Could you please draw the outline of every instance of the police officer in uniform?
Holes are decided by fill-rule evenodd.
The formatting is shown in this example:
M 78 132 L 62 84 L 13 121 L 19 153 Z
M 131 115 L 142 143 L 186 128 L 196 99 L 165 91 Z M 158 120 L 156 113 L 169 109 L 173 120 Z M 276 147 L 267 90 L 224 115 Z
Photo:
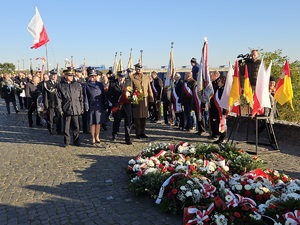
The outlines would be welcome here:
M 74 145 L 78 146 L 80 145 L 79 136 L 80 131 L 79 118 L 83 111 L 83 92 L 82 88 L 80 84 L 74 80 L 75 71 L 70 68 L 63 71 L 65 76 L 62 80 L 57 86 L 56 103 L 56 107 L 59 113 L 59 114 L 63 116 L 64 128 L 64 141 L 65 147 L 69 146 L 71 139 L 70 133 L 70 129 L 73 128 L 73 141 Z

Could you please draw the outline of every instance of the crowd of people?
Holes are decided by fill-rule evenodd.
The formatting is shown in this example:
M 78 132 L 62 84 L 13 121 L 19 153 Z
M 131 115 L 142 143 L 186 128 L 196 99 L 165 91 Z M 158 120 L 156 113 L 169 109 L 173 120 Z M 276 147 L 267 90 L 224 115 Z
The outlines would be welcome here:
M 50 135 L 56 134 L 64 136 L 64 144 L 67 148 L 71 143 L 80 146 L 80 130 L 91 135 L 91 144 L 94 145 L 101 142 L 100 130 L 108 130 L 107 124 L 110 118 L 113 117 L 113 124 L 111 129 L 112 141 L 116 140 L 120 130 L 121 121 L 124 117 L 125 144 L 132 145 L 132 138 L 148 138 L 146 131 L 146 121 L 153 123 L 161 122 L 167 125 L 172 125 L 176 129 L 200 135 L 208 136 L 216 143 L 224 143 L 226 138 L 226 120 L 227 110 L 220 107 L 219 102 L 222 96 L 227 75 L 221 74 L 217 71 L 211 71 L 210 76 L 214 92 L 209 102 L 201 102 L 200 106 L 197 106 L 195 96 L 199 66 L 196 59 L 191 59 L 192 70 L 184 73 L 184 77 L 179 73 L 175 73 L 169 86 L 165 85 L 165 76 L 160 78 L 155 70 L 149 76 L 144 74 L 142 65 L 137 63 L 134 70 L 130 68 L 114 73 L 110 70 L 105 74 L 88 67 L 86 74 L 81 69 L 65 68 L 60 76 L 57 70 L 52 70 L 47 74 L 42 74 L 40 70 L 33 74 L 19 73 L 15 75 L 5 74 L 0 77 L 1 89 L 1 98 L 5 100 L 7 113 L 11 113 L 10 106 L 11 102 L 16 113 L 20 113 L 17 104 L 17 99 L 21 109 L 27 109 L 29 127 L 33 126 L 33 114 L 35 114 L 35 126 L 41 126 L 46 125 Z M 136 105 L 128 101 L 122 101 L 122 97 L 129 86 L 134 90 L 141 90 L 143 97 Z M 135 136 L 131 135 L 135 130 Z

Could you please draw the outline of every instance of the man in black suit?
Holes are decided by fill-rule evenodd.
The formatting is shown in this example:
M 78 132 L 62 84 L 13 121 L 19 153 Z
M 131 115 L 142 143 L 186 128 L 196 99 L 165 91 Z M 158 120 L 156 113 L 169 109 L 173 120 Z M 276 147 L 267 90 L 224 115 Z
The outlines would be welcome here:
M 132 110 L 130 101 L 126 100 L 126 93 L 127 87 L 132 87 L 132 84 L 130 79 L 124 77 L 126 76 L 125 71 L 119 71 L 117 81 L 110 84 L 107 94 L 108 99 L 112 104 L 112 110 L 114 119 L 113 126 L 112 136 L 112 140 L 115 140 L 119 130 L 121 120 L 124 118 L 125 138 L 125 143 L 129 145 L 133 144 L 132 143 L 130 139 L 130 129 L 132 113 Z
M 50 73 L 50 79 L 44 83 L 43 93 L 44 103 L 45 110 L 47 110 L 47 130 L 48 128 L 50 134 L 53 134 L 53 130 L 54 116 L 56 117 L 56 130 L 57 134 L 62 134 L 62 124 L 61 119 L 62 121 L 61 115 L 57 112 L 55 110 L 55 104 L 57 88 L 57 83 L 58 85 L 57 78 L 57 71 L 55 70 L 51 70 Z

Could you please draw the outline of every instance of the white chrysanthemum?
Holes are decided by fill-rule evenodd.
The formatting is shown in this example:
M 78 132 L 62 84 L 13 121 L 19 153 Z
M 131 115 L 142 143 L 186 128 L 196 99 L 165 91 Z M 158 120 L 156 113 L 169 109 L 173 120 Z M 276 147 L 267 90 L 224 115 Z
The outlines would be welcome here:
M 228 172 L 229 171 L 229 167 L 228 166 L 224 166 L 223 169 L 224 171 Z
M 137 164 L 135 163 L 137 162 L 133 159 L 129 160 L 128 164 L 131 165 Z
M 249 179 L 246 181 L 250 184 L 254 183 L 254 180 L 253 179 Z
M 182 170 L 184 167 L 182 165 L 178 165 L 175 169 L 177 171 Z
M 244 186 L 245 190 L 251 190 L 252 189 L 251 185 L 247 184 Z
M 219 181 L 220 189 L 224 189 L 225 187 L 225 182 L 222 180 Z
M 201 182 L 200 181 L 196 176 L 195 178 L 192 179 L 197 183 Z
M 149 173 L 154 173 L 158 172 L 158 169 L 156 168 L 149 168 L 145 170 L 144 175 L 145 175 Z
M 255 193 L 258 194 L 263 194 L 264 193 L 260 188 L 256 187 L 255 189 Z
M 193 181 L 189 180 L 188 179 L 187 184 L 192 185 L 194 184 Z
M 132 169 L 134 172 L 137 172 L 141 170 L 140 165 L 139 164 L 135 164 Z
M 192 196 L 192 192 L 190 191 L 188 191 L 185 193 L 186 197 L 191 197 Z
M 154 167 L 155 165 L 153 161 L 152 160 L 148 160 L 146 163 L 148 167 Z
M 282 195 L 283 200 L 286 201 L 290 199 L 291 198 L 296 200 L 300 200 L 300 195 L 296 193 L 288 193 L 290 194 Z
M 180 191 L 177 195 L 177 199 L 183 202 L 184 202 L 186 198 L 185 195 L 181 192 Z
M 140 158 L 136 160 L 136 162 L 141 164 L 147 162 L 147 159 Z
M 236 174 L 233 174 L 233 179 L 238 180 L 240 179 L 240 175 Z
M 224 215 L 220 214 L 215 214 L 214 217 L 215 217 L 215 221 L 217 225 L 227 225 L 227 220 Z
M 260 215 L 256 213 L 257 214 L 249 214 L 249 216 L 253 218 L 253 219 L 259 221 L 257 220 L 261 220 L 261 215 Z
M 132 184 L 133 183 L 137 182 L 140 178 L 137 176 L 131 179 Z
M 181 185 L 180 190 L 185 191 L 187 190 L 186 186 L 182 186 Z
M 258 211 L 262 214 L 264 214 L 266 209 L 269 207 L 265 204 L 260 204 L 258 207 Z
M 284 185 L 285 184 L 281 179 L 277 181 L 276 186 Z
M 239 191 L 243 189 L 243 186 L 240 184 L 236 184 L 238 185 L 235 185 L 236 190 L 238 190 Z
M 225 198 L 226 202 L 229 202 L 233 200 L 233 197 L 230 195 L 226 195 Z
M 191 147 L 189 150 L 189 152 L 193 154 L 193 153 L 197 152 L 196 151 L 195 147 Z
M 215 171 L 217 166 L 216 165 L 214 162 L 209 162 L 209 170 L 210 172 L 214 172 Z

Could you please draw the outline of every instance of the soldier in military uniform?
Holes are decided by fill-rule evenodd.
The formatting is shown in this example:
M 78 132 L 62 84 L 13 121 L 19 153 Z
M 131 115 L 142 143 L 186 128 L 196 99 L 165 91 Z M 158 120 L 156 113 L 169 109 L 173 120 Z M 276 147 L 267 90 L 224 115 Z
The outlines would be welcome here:
M 149 77 L 143 74 L 142 69 L 142 65 L 138 63 L 138 64 L 135 65 L 135 73 L 130 75 L 130 78 L 133 84 L 133 89 L 143 90 L 142 91 L 144 96 L 143 100 L 138 103 L 140 104 L 134 105 L 132 106 L 133 110 L 133 116 L 136 133 L 136 138 L 140 139 L 141 138 L 147 138 L 149 137 L 145 134 L 146 120 L 147 116 L 148 118 L 148 107 L 149 103 L 153 103 L 155 101 L 154 100 Z
M 62 123 L 61 121 L 62 119 L 60 114 L 56 112 L 55 104 L 57 88 L 58 83 L 57 78 L 57 71 L 55 70 L 51 70 L 50 73 L 50 78 L 49 80 L 44 82 L 43 96 L 44 100 L 44 109 L 47 110 L 47 130 L 48 128 L 50 134 L 53 134 L 54 130 L 53 131 L 54 117 L 56 118 L 56 130 L 57 134 L 62 134 L 62 126 L 61 128 Z

